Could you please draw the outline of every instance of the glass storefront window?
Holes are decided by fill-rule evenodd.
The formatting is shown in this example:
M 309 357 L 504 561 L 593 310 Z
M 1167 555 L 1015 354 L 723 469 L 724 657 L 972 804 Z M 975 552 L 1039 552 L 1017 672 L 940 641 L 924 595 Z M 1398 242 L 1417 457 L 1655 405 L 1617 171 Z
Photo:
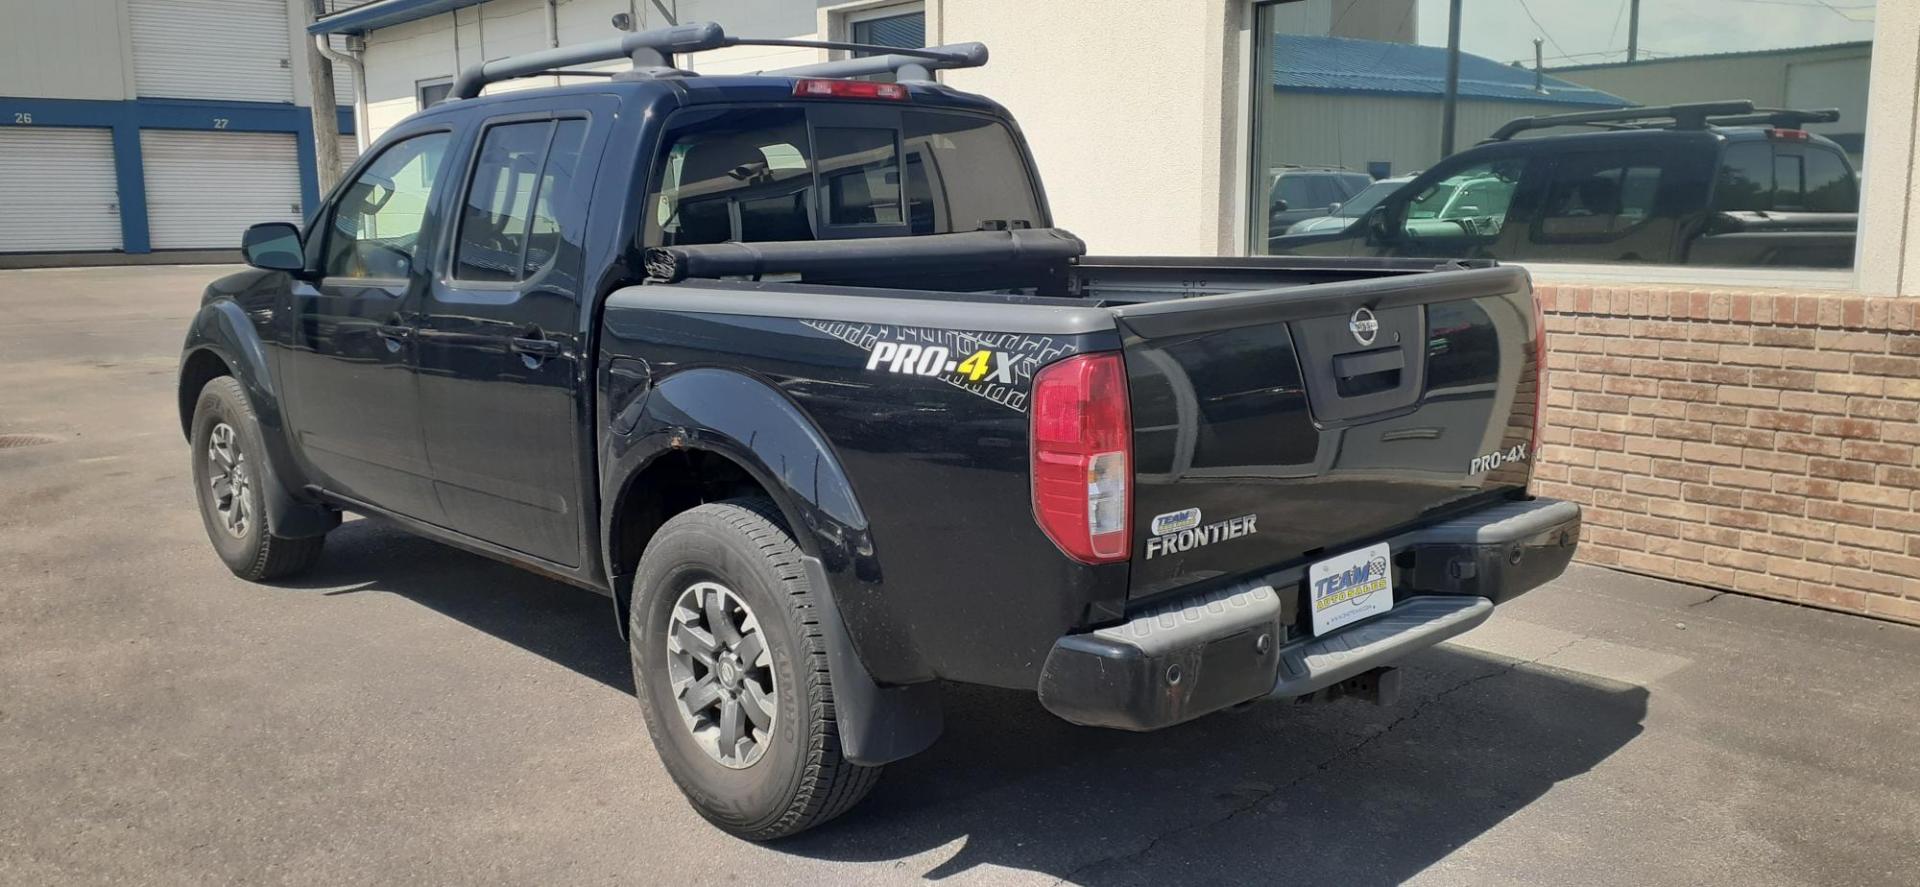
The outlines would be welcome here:
M 1866 0 L 1840 4 L 1757 4 L 1760 0 L 1464 0 L 1457 54 L 1448 46 L 1451 0 L 1284 0 L 1258 6 L 1250 253 L 1490 259 L 1517 261 L 1756 267 L 1850 268 L 1854 255 L 1875 3 Z M 1449 62 L 1458 66 L 1457 87 L 1448 93 Z

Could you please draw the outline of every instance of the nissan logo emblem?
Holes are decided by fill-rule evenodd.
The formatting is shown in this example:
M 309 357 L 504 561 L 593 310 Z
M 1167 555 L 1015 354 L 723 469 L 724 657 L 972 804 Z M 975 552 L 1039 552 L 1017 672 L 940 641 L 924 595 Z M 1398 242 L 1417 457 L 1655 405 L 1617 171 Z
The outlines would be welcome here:
M 1349 323 L 1349 329 L 1357 342 L 1363 346 L 1371 346 L 1377 338 L 1379 323 L 1372 311 L 1364 306 L 1354 311 Z

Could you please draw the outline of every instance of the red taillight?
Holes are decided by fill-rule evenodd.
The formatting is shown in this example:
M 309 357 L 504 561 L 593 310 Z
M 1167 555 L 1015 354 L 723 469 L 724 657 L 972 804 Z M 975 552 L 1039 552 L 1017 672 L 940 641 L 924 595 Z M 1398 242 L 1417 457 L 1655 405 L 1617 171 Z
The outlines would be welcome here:
M 1125 367 L 1118 352 L 1076 355 L 1049 365 L 1035 374 L 1031 402 L 1031 452 L 1033 505 L 1036 519 L 1047 536 L 1070 557 L 1086 564 L 1124 561 L 1130 557 L 1131 479 L 1131 428 Z
M 895 83 L 868 81 L 829 79 L 802 79 L 795 82 L 792 93 L 796 97 L 841 98 L 859 98 L 903 101 L 908 99 L 908 92 L 905 86 Z
M 1542 304 L 1537 296 L 1533 299 L 1534 355 L 1536 361 L 1535 410 L 1532 439 L 1530 443 L 1530 456 L 1537 458 L 1544 438 L 1548 403 L 1548 389 L 1547 338 Z
M 1792 141 L 1810 141 L 1811 134 L 1807 130 L 1795 129 L 1774 128 L 1767 130 L 1768 137 L 1775 140 Z

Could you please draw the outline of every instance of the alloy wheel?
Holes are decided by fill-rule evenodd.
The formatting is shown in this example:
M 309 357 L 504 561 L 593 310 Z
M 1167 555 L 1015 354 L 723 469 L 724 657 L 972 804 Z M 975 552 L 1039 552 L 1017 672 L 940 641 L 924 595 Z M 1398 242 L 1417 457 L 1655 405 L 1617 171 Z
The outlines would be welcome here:
M 245 538 L 251 528 L 253 519 L 250 492 L 251 483 L 250 468 L 235 429 L 225 422 L 219 422 L 213 428 L 210 435 L 207 455 L 208 465 L 208 481 L 216 514 L 222 526 L 235 538 Z
M 757 618 L 738 595 L 719 583 L 703 580 L 687 587 L 675 601 L 667 630 L 667 670 L 677 709 L 699 746 L 716 761 L 729 768 L 742 769 L 757 763 L 767 748 L 776 716 L 777 687 L 772 659 Z

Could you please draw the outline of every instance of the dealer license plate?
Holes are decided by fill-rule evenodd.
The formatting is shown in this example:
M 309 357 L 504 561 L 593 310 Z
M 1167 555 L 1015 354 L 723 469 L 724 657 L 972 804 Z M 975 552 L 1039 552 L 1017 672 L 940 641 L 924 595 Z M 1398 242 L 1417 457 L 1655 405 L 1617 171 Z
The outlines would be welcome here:
M 1308 602 L 1313 634 L 1320 637 L 1351 623 L 1391 610 L 1393 603 L 1389 545 L 1382 543 L 1312 564 L 1308 572 Z

